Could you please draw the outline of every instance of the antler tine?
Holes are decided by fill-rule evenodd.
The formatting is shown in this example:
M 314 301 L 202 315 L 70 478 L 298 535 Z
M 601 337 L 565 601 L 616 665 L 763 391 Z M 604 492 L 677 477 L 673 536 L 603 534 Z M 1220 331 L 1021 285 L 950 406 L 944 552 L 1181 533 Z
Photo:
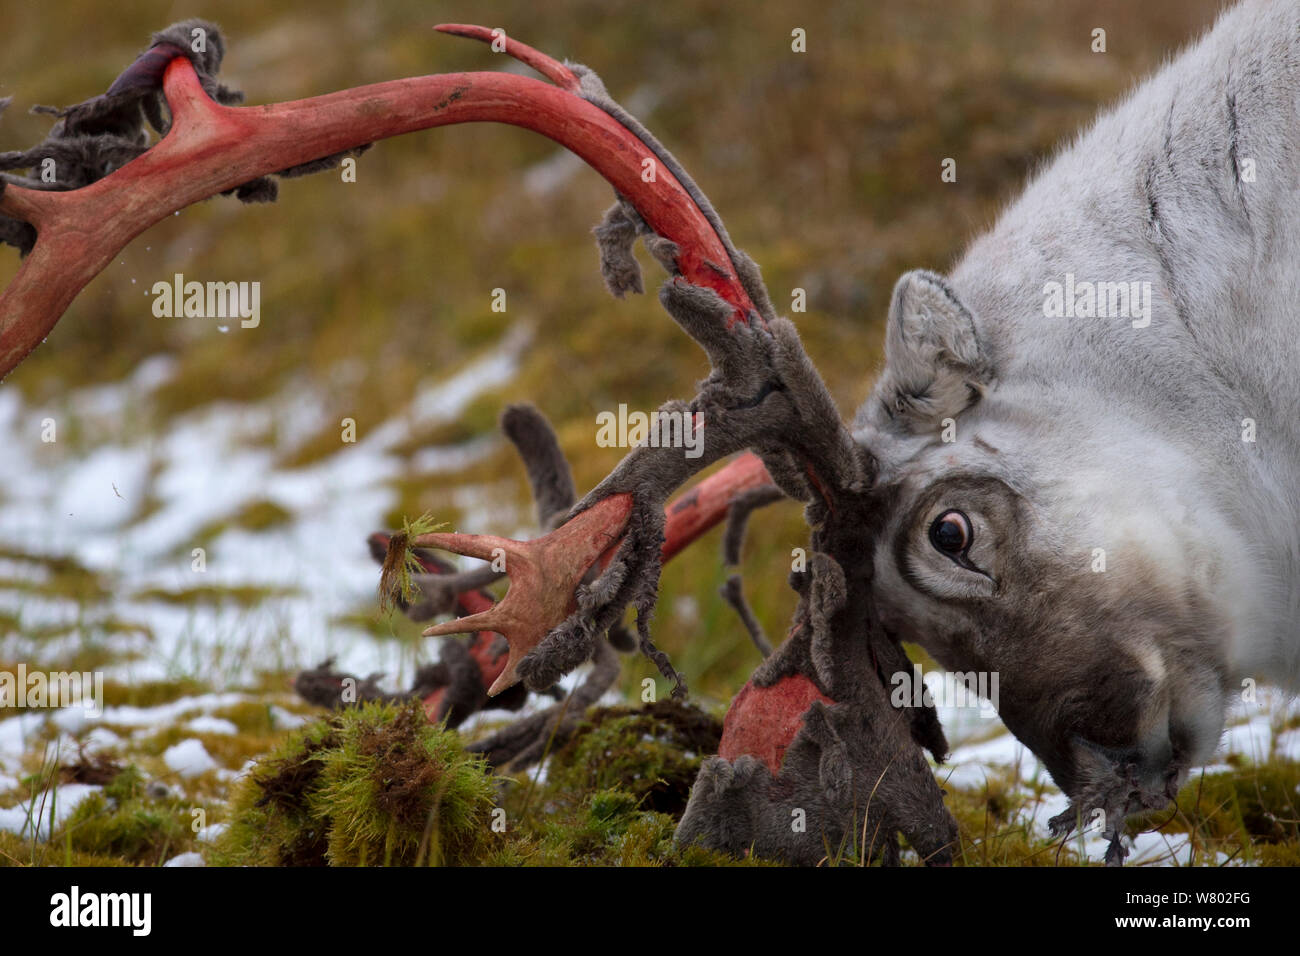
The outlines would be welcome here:
M 438 24 L 433 28 L 442 33 L 474 39 L 487 43 L 499 42 L 503 44 L 503 52 L 529 66 L 559 86 L 571 92 L 577 93 L 580 87 L 580 80 L 568 67 L 548 55 L 506 35 L 505 30 L 494 30 L 481 26 L 465 24 Z
M 494 631 L 500 633 L 503 626 L 507 626 L 513 623 L 509 615 L 502 612 L 500 602 L 488 610 L 475 613 L 429 626 L 422 632 L 423 636 L 445 636 L 469 633 L 482 630 Z M 496 694 L 495 688 L 489 694 Z
M 479 535 L 456 533 L 435 532 L 416 536 L 410 539 L 409 547 L 430 547 L 469 557 L 491 560 L 498 556 L 497 552 L 508 558 L 521 556 L 520 542 L 491 535 Z

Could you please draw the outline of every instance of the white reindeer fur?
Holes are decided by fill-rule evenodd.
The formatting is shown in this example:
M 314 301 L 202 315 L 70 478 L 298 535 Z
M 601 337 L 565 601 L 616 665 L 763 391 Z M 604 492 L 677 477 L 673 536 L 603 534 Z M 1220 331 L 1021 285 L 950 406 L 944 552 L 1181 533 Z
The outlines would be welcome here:
M 855 422 L 855 435 L 881 459 L 881 480 L 900 489 L 901 500 L 877 554 L 877 588 L 887 625 L 955 669 L 996 660 L 1001 635 L 982 627 L 1005 611 L 996 601 L 1018 601 L 1068 580 L 1088 596 L 1054 605 L 1021 638 L 1048 696 L 1053 668 L 1075 653 L 1112 655 L 1146 689 L 1130 745 L 1167 763 L 1170 726 L 1190 732 L 1180 770 L 1209 758 L 1222 732 L 1224 705 L 1245 678 L 1300 686 L 1300 2 L 1249 0 L 1225 12 L 1208 34 L 1099 119 L 1038 174 L 990 231 L 975 240 L 946 279 L 916 271 L 899 279 L 888 323 L 885 369 Z M 976 522 L 984 578 L 952 563 L 926 541 L 928 522 L 948 508 L 1002 508 L 978 494 L 972 506 L 959 490 L 942 494 L 908 527 L 907 510 L 956 474 L 993 475 L 1019 498 L 1014 557 L 1010 532 L 986 514 Z M 1045 287 L 1069 273 L 1080 282 L 1150 282 L 1150 320 L 1045 316 Z M 1051 640 L 1098 601 L 1135 614 L 1098 617 L 1097 651 L 1082 636 L 1064 649 Z M 1143 600 L 1158 592 L 1166 611 L 1136 619 Z M 1106 571 L 1087 568 L 1096 548 L 1106 549 Z M 1041 580 L 1010 579 L 1025 560 Z M 1244 419 L 1255 422 L 1255 442 L 1243 441 Z M 1037 699 L 1032 704 L 1047 722 L 1056 712 Z M 943 441 L 944 419 L 952 419 L 956 441 Z M 1003 678 L 1003 702 L 1017 690 Z

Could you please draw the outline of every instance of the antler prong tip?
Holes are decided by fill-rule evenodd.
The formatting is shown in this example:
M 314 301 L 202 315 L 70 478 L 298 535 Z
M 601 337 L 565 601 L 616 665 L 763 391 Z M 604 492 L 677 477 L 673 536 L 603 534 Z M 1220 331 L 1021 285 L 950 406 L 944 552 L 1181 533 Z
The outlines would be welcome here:
M 528 45 L 511 37 L 502 29 L 494 29 L 472 24 L 443 23 L 435 25 L 434 29 L 439 32 L 474 39 L 491 44 L 502 43 L 499 51 L 529 66 L 561 88 L 576 93 L 580 88 L 580 82 L 577 76 L 564 64 Z
M 495 696 L 519 683 L 519 679 L 513 662 L 496 679 L 487 691 L 487 696 L 490 698 Z

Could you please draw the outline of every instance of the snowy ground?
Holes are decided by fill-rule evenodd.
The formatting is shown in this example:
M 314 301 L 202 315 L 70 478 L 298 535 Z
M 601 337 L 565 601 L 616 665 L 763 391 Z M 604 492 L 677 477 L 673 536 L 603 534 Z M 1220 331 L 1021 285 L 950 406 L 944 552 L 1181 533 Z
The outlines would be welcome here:
M 325 420 L 324 405 L 310 386 L 299 382 L 256 406 L 214 402 L 174 420 L 158 435 L 138 425 L 153 392 L 174 373 L 163 357 L 146 361 L 123 383 L 72 391 L 57 407 L 27 407 L 15 389 L 0 390 L 0 664 L 46 667 L 91 643 L 105 651 L 104 676 L 128 683 L 196 676 L 215 688 L 247 686 L 263 671 L 292 671 L 334 656 L 340 668 L 365 674 L 382 671 L 394 688 L 408 681 L 411 658 L 397 642 L 380 640 L 339 618 L 374 602 L 378 571 L 364 543 L 396 501 L 390 482 L 406 474 L 458 469 L 493 451 L 493 439 L 419 451 L 414 462 L 396 457 L 391 449 L 432 425 L 453 420 L 492 383 L 509 381 L 532 333 L 518 324 L 482 358 L 416 393 L 404 414 L 360 431 L 356 441 L 303 468 L 276 465 L 294 451 L 294 440 L 340 424 Z M 140 742 L 178 727 L 193 735 L 170 745 L 153 764 L 153 779 L 180 794 L 201 778 L 229 783 L 246 767 L 223 765 L 203 743 L 239 730 L 220 710 L 269 698 L 231 691 L 188 695 L 155 707 L 110 707 L 95 715 L 79 707 L 0 714 L 0 829 L 41 840 L 99 786 L 63 783 L 22 802 L 15 795 L 34 760 L 65 761 L 81 751 L 131 755 Z M 234 528 L 205 543 L 204 569 L 195 571 L 193 547 L 197 530 L 266 500 L 289 512 L 289 520 L 255 532 Z M 460 530 L 502 532 L 514 512 L 469 489 L 455 494 Z M 68 557 L 104 581 L 103 593 L 64 596 L 51 587 L 46 560 Z M 242 588 L 273 591 L 251 603 L 166 601 L 195 588 Z M 304 721 L 291 694 L 269 703 L 273 726 L 286 730 Z M 42 441 L 52 419 L 56 441 Z
M 315 464 L 293 470 L 274 463 L 293 448 L 295 436 L 310 436 L 329 426 L 311 388 L 300 383 L 255 406 L 215 402 L 177 420 L 162 435 L 147 434 L 133 424 L 148 395 L 173 373 L 166 358 L 146 360 L 125 383 L 73 391 L 60 407 L 28 408 L 13 389 L 0 389 L 0 548 L 26 555 L 69 556 L 112 582 L 110 597 L 93 605 L 13 586 L 21 582 L 39 585 L 45 568 L 21 557 L 0 560 L 0 662 L 47 658 L 64 643 L 73 650 L 107 620 L 139 623 L 139 632 L 103 634 L 114 650 L 135 659 L 105 667 L 106 676 L 135 681 L 201 673 L 208 680 L 238 686 L 259 670 L 306 667 L 334 654 L 343 668 L 396 673 L 404 666 L 394 649 L 335 619 L 374 598 L 378 572 L 364 545 L 394 502 L 389 482 L 408 468 L 390 450 L 419 428 L 453 419 L 490 383 L 508 381 L 530 332 L 518 325 L 487 356 L 416 394 L 405 415 L 359 432 L 357 440 Z M 194 569 L 194 534 L 209 523 L 228 519 L 250 504 L 269 500 L 292 514 L 290 521 L 252 534 L 235 527 L 207 545 L 202 572 Z M 199 605 L 136 597 L 144 592 L 242 586 L 291 592 L 263 600 L 254 612 L 229 602 Z M 491 451 L 491 440 L 421 451 L 415 466 L 423 474 L 458 467 Z M 490 503 L 467 491 L 455 502 L 464 517 L 459 531 L 503 531 Z M 57 441 L 41 441 L 47 418 L 55 422 Z M 60 638 L 24 636 L 49 629 L 65 632 Z
M 127 750 L 133 739 L 140 739 L 176 725 L 196 734 L 169 747 L 161 756 L 167 771 L 161 777 L 180 793 L 195 778 L 212 772 L 217 780 L 231 782 L 248 767 L 220 766 L 198 736 L 232 734 L 235 725 L 213 712 L 255 699 L 245 693 L 212 693 L 185 697 L 156 707 L 110 707 L 90 718 L 79 708 L 31 712 L 0 721 L 0 795 L 17 787 L 19 763 L 49 722 L 60 732 L 42 745 L 50 753 L 74 754 L 79 743 L 90 752 Z M 1009 769 L 1026 796 L 1035 793 L 1034 783 L 1048 778 L 1042 764 L 1008 732 L 999 719 L 980 717 L 977 708 L 939 708 L 953 749 L 950 759 L 935 770 L 943 785 L 979 791 L 990 776 L 1004 777 Z M 1300 729 L 1280 730 L 1287 718 L 1300 714 L 1300 704 L 1265 690 L 1256 705 L 1240 705 L 1232 715 L 1218 758 L 1236 755 L 1255 761 L 1273 758 L 1300 760 Z M 44 840 L 53 824 L 65 819 L 82 799 L 100 788 L 91 785 L 66 784 L 31 801 L 17 802 L 0 797 L 0 817 L 0 829 Z M 1163 864 L 1186 862 L 1189 841 L 1185 834 L 1140 833 L 1131 849 L 1130 863 Z M 1026 823 L 1039 835 L 1047 836 L 1047 820 L 1066 808 L 1066 798 L 1049 785 L 1040 797 L 1032 798 Z M 300 725 L 306 718 L 279 705 L 270 705 L 274 725 L 285 730 Z M 1107 846 L 1096 833 L 1088 833 L 1080 844 L 1090 860 L 1101 860 Z M 201 865 L 201 858 L 191 854 L 172 861 L 168 865 Z M 500 716 L 490 713 L 473 717 L 465 729 Z M 199 834 L 200 841 L 215 838 L 220 823 Z M 1194 772 L 1198 774 L 1227 769 L 1221 762 Z M 582 676 L 570 675 L 565 684 L 574 684 Z M 612 694 L 602 704 L 619 703 Z M 1226 854 L 1219 853 L 1219 862 L 1227 862 Z
M 1051 780 L 1044 765 L 1006 729 L 999 719 L 982 717 L 978 708 L 937 708 L 952 750 L 949 760 L 935 770 L 941 782 L 965 789 L 981 789 L 991 776 L 1003 776 L 1010 770 L 1026 794 L 1032 794 L 1031 782 Z M 1192 776 L 1231 769 L 1224 761 L 1234 755 L 1256 763 L 1274 758 L 1300 762 L 1300 729 L 1285 729 L 1288 720 L 1300 714 L 1300 701 L 1267 689 L 1259 692 L 1256 703 L 1239 702 L 1230 710 L 1227 726 L 1214 764 L 1193 771 Z M 1185 833 L 1162 834 L 1150 832 L 1140 834 L 1130 849 L 1129 863 L 1163 863 L 1186 862 L 1188 839 Z M 1029 822 L 1037 833 L 1048 835 L 1047 821 L 1067 808 L 1068 799 L 1052 786 L 1043 800 L 1037 800 Z M 1084 834 L 1083 847 L 1090 861 L 1103 859 L 1107 842 L 1095 831 Z

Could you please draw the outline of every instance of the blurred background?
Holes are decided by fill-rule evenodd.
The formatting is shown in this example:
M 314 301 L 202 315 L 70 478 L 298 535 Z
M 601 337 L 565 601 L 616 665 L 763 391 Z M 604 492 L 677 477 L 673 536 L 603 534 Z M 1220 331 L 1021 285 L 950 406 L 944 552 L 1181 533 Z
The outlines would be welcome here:
M 527 537 L 536 533 L 522 469 L 495 425 L 505 403 L 532 401 L 555 423 L 583 492 L 611 470 L 624 452 L 595 446 L 597 412 L 689 397 L 707 368 L 703 355 L 661 311 L 653 294 L 616 302 L 603 289 L 590 230 L 612 198 L 604 180 L 546 140 L 518 129 L 480 125 L 428 131 L 380 143 L 359 159 L 355 184 L 332 172 L 281 183 L 278 203 L 251 207 L 223 197 L 187 209 L 141 236 L 81 294 L 46 342 L 0 386 L 0 665 L 104 670 L 119 702 L 148 703 L 179 691 L 284 690 L 293 673 L 334 654 L 342 668 L 401 686 L 438 651 L 407 620 L 379 613 L 365 535 L 428 511 L 457 530 Z M 50 118 L 27 114 L 33 104 L 69 105 L 103 91 L 161 27 L 193 15 L 217 21 L 229 43 L 221 79 L 258 105 L 421 73 L 500 69 L 531 72 L 480 44 L 434 33 L 436 22 L 477 22 L 597 70 L 610 91 L 673 150 L 720 211 L 735 242 L 760 263 L 778 311 L 792 316 L 846 417 L 867 394 L 881 357 L 882 324 L 893 281 L 908 267 L 946 269 L 1056 146 L 1214 20 L 1218 0 L 1042 3 L 1038 0 L 892 0 L 822 3 L 661 0 L 652 5 L 614 2 L 136 2 L 8 4 L 0 31 L 0 95 L 15 98 L 0 124 L 0 150 L 25 148 L 44 137 Z M 759 661 L 740 623 L 716 594 L 724 579 L 717 531 L 666 567 L 654 634 L 705 705 L 724 706 Z M 799 506 L 786 502 L 753 520 L 743 566 L 749 598 L 770 636 L 780 639 L 796 602 L 786 583 L 791 549 L 807 542 Z M 149 287 L 178 273 L 187 279 L 261 282 L 261 325 L 153 316 Z M 624 660 L 626 690 L 658 672 L 638 655 Z M 17 271 L 17 252 L 0 248 L 0 283 Z M 663 274 L 638 247 L 652 293 Z M 807 312 L 790 314 L 793 289 L 807 290 Z M 941 162 L 956 159 L 957 182 L 940 182 Z M 1106 53 L 1091 52 L 1093 28 L 1106 29 Z M 793 29 L 806 30 L 807 53 L 791 52 Z M 490 309 L 495 288 L 507 290 L 506 313 Z M 42 442 L 44 420 L 56 422 L 57 442 Z M 356 442 L 342 441 L 344 419 L 355 421 Z

